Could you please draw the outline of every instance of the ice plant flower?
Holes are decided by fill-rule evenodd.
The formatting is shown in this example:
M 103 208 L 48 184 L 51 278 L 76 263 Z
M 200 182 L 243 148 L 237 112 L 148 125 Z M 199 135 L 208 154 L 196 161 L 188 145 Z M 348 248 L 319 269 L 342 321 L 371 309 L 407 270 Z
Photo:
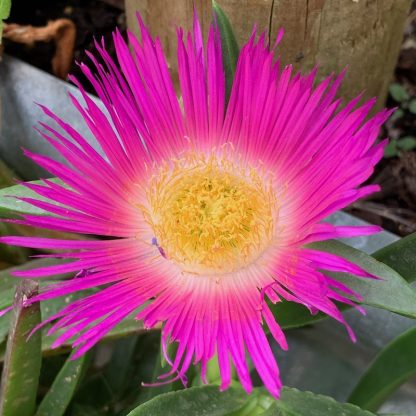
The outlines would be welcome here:
M 103 43 L 97 43 L 98 58 L 90 54 L 94 70 L 81 63 L 81 69 L 106 107 L 104 112 L 87 94 L 75 78 L 87 107 L 71 97 L 102 150 L 96 151 L 77 131 L 48 109 L 42 108 L 57 126 L 42 124 L 42 136 L 67 160 L 64 164 L 45 156 L 26 151 L 27 156 L 63 181 L 24 185 L 43 198 L 20 198 L 51 215 L 24 215 L 22 221 L 25 225 L 106 237 L 98 240 L 78 241 L 30 237 L 4 237 L 3 243 L 40 249 L 59 249 L 63 252 L 51 255 L 65 260 L 62 264 L 15 273 L 23 277 L 37 278 L 63 272 L 79 273 L 75 278 L 53 284 L 26 302 L 33 303 L 94 287 L 101 290 L 75 301 L 43 323 L 53 322 L 48 334 L 61 330 L 54 347 L 72 338 L 77 357 L 87 351 L 118 323 L 135 311 L 147 329 L 162 323 L 162 341 L 166 355 L 168 342 L 178 342 L 176 356 L 168 357 L 172 369 L 161 377 L 183 377 L 191 364 L 199 364 L 203 381 L 209 359 L 217 356 L 223 389 L 229 386 L 233 367 L 247 393 L 252 389 L 248 358 L 271 394 L 278 398 L 281 387 L 278 367 L 265 332 L 265 326 L 283 350 L 287 348 L 285 337 L 266 302 L 294 301 L 310 309 L 311 313 L 322 311 L 343 324 L 353 334 L 334 301 L 353 305 L 361 296 L 327 275 L 325 271 L 349 272 L 367 279 L 373 276 L 343 258 L 307 247 L 308 242 L 370 234 L 378 231 L 378 227 L 335 226 L 323 221 L 328 215 L 379 189 L 374 185 L 361 186 L 382 156 L 385 143 L 375 144 L 381 125 L 390 114 L 386 109 L 365 122 L 374 100 L 357 107 L 360 96 L 342 107 L 335 95 L 343 76 L 327 78 L 314 87 L 316 70 L 305 76 L 293 73 L 292 66 L 281 68 L 266 44 L 265 36 L 254 33 L 241 51 L 227 107 L 225 103 L 225 80 L 218 29 L 212 25 L 204 45 L 197 18 L 191 34 L 178 29 L 178 69 L 182 100 L 178 100 L 159 39 L 153 40 L 140 18 L 141 40 L 128 33 L 131 50 L 118 31 L 113 34 L 118 63 L 111 59 Z

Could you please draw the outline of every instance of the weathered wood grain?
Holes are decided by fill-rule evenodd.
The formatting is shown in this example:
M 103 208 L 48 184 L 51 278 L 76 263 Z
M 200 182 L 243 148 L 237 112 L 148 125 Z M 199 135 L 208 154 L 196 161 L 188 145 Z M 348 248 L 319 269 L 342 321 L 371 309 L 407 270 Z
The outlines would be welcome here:
M 247 40 L 255 23 L 259 30 L 266 30 L 274 37 L 280 27 L 285 28 L 285 37 L 279 48 L 278 52 L 284 64 L 293 63 L 298 70 L 309 71 L 318 63 L 320 79 L 332 72 L 338 73 L 348 65 L 348 74 L 340 93 L 348 99 L 365 90 L 365 99 L 376 95 L 379 99 L 378 107 L 383 106 L 398 54 L 403 35 L 403 29 L 410 5 L 411 0 L 216 0 L 230 18 L 240 45 Z M 170 63 L 175 72 L 176 42 L 175 25 L 183 25 L 190 28 L 193 14 L 193 0 L 172 1 L 168 0 L 125 0 L 129 27 L 137 33 L 134 11 L 139 9 L 153 34 L 160 36 Z M 211 17 L 211 0 L 196 0 L 195 4 L 201 19 L 203 28 L 206 33 Z
M 378 108 L 384 103 L 397 59 L 403 35 L 403 29 L 410 5 L 410 0 L 275 0 L 271 30 L 273 34 L 279 27 L 284 27 L 286 31 L 285 41 L 281 49 L 283 63 L 295 62 L 296 69 L 304 71 L 312 69 L 317 63 L 320 67 L 320 78 L 332 72 L 339 72 L 348 65 L 348 74 L 339 94 L 349 98 L 364 90 L 366 99 L 375 96 L 379 98 Z
M 195 6 L 199 16 L 203 33 L 207 35 L 212 13 L 211 1 L 203 0 L 177 0 L 173 1 L 167 0 L 126 0 L 127 27 L 139 37 L 139 32 L 137 23 L 136 12 L 140 13 L 146 23 L 150 28 L 152 35 L 160 38 L 166 55 L 168 59 L 168 64 L 172 71 L 177 89 L 178 89 L 178 82 L 176 56 L 177 39 L 176 28 L 180 26 L 191 29 Z

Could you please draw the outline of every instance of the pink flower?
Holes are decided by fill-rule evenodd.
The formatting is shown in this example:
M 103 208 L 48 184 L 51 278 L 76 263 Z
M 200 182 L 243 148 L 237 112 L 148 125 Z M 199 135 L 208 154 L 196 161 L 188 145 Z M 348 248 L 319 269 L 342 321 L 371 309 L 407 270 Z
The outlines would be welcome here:
M 55 230 L 105 236 L 94 242 L 25 237 L 4 237 L 3 243 L 41 249 L 63 249 L 58 258 L 73 259 L 60 265 L 19 272 L 19 276 L 38 278 L 64 272 L 82 272 L 80 277 L 52 285 L 28 302 L 40 301 L 99 286 L 102 290 L 68 305 L 46 322 L 56 321 L 48 332 L 65 329 L 53 345 L 57 347 L 72 336 L 79 357 L 134 310 L 147 329 L 163 322 L 162 337 L 164 348 L 171 341 L 179 344 L 168 375 L 182 378 L 191 364 L 200 364 L 204 381 L 207 362 L 217 353 L 223 390 L 230 384 L 232 365 L 247 393 L 252 389 L 247 360 L 248 356 L 271 395 L 278 397 L 281 387 L 278 367 L 265 333 L 265 325 L 283 350 L 288 348 L 285 337 L 264 299 L 274 302 L 285 300 L 301 303 L 313 313 L 321 311 L 343 323 L 355 337 L 333 301 L 354 305 L 350 298 L 361 298 L 344 285 L 325 275 L 324 270 L 353 273 L 366 279 L 372 275 L 342 258 L 306 247 L 309 242 L 377 233 L 378 227 L 341 227 L 322 222 L 326 216 L 379 189 L 374 185 L 361 186 L 382 156 L 385 143 L 375 144 L 381 125 L 391 113 L 385 110 L 365 122 L 374 99 L 355 109 L 360 96 L 339 110 L 341 100 L 334 98 L 343 76 L 329 77 L 314 87 L 316 70 L 305 76 L 292 74 L 292 66 L 280 68 L 267 46 L 264 33 L 258 39 L 255 33 L 241 50 L 228 107 L 225 103 L 225 82 L 218 29 L 211 26 L 207 46 L 203 45 L 199 22 L 195 18 L 193 36 L 178 29 L 178 62 L 182 101 L 177 99 L 159 39 L 154 41 L 139 17 L 142 41 L 129 34 L 132 52 L 118 31 L 113 35 L 119 63 L 113 62 L 103 45 L 96 45 L 102 64 L 91 54 L 94 70 L 81 63 L 81 68 L 109 112 L 104 114 L 78 84 L 87 108 L 71 97 L 106 156 L 96 151 L 70 126 L 47 109 L 42 108 L 61 129 L 42 124 L 44 138 L 66 159 L 67 164 L 26 151 L 27 156 L 65 182 L 61 185 L 45 179 L 43 185 L 25 185 L 49 201 L 26 198 L 21 199 L 50 212 L 50 216 L 24 215 L 23 224 Z

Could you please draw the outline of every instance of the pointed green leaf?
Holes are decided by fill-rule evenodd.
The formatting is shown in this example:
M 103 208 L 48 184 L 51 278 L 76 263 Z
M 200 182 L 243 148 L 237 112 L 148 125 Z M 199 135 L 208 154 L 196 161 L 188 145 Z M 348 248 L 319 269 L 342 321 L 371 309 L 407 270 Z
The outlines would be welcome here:
M 32 268 L 43 267 L 62 263 L 62 259 L 40 259 L 31 261 L 19 266 L 0 271 L 0 311 L 12 305 L 15 289 L 22 280 L 13 276 L 14 271 L 31 269 Z M 0 317 L 0 343 L 4 341 L 9 330 L 9 324 L 10 318 L 9 314 L 6 314 Z M 43 317 L 48 316 L 48 311 L 52 310 L 50 306 L 51 305 L 50 301 L 42 304 L 42 313 Z M 66 278 L 73 275 L 68 273 L 55 276 L 56 278 L 61 279 Z M 52 283 L 42 281 L 41 286 Z M 61 300 L 59 305 L 63 306 L 65 300 Z M 0 360 L 3 354 L 0 351 Z
M 368 410 L 375 411 L 379 408 L 388 397 L 392 393 L 403 383 L 416 374 L 416 328 L 412 328 L 395 339 L 382 349 L 375 359 L 370 365 L 361 378 L 351 394 L 348 401 Z
M 27 259 L 32 253 L 31 250 L 23 247 L 13 246 L 5 244 L 0 244 L 0 261 L 4 262 L 7 264 L 16 265 L 24 263 Z M 0 222 L 0 236 L 15 235 L 17 232 L 16 228 L 11 224 L 4 223 Z
M 15 184 L 17 177 L 16 173 L 12 170 L 9 167 L 4 161 L 0 159 L 0 188 L 10 187 L 11 186 Z M 0 0 L 0 8 L 1 10 L 2 4 L 2 0 Z M 0 16 L 2 12 L 0 10 L 0 14 Z
M 338 415 L 347 416 L 374 416 L 374 414 L 351 404 L 337 402 L 332 398 L 327 396 L 315 394 L 310 392 L 303 392 L 293 388 L 284 387 L 282 391 L 281 398 L 273 403 L 261 416 L 334 416 Z
M 400 413 L 379 413 L 378 416 L 409 416 L 407 415 L 406 415 L 402 413 L 398 414 Z
M 201 416 L 205 415 L 216 416 L 253 416 L 257 415 L 272 416 L 333 416 L 337 415 L 350 416 L 374 416 L 374 414 L 351 404 L 340 403 L 329 397 L 308 392 L 302 392 L 296 389 L 284 387 L 279 400 L 274 400 L 261 388 L 255 389 L 251 395 L 247 395 L 241 388 L 231 388 L 221 393 L 217 386 L 202 386 L 160 395 L 140 406 L 128 414 L 128 416 L 160 416 L 180 416 L 185 415 Z
M 143 331 L 143 324 L 139 321 L 135 320 L 133 315 L 128 317 L 121 322 L 102 338 L 102 342 L 137 334 Z M 67 340 L 63 345 L 58 348 L 52 348 L 52 344 L 61 332 L 59 332 L 54 336 L 46 336 L 42 337 L 42 343 L 41 347 L 43 355 L 47 356 L 66 353 L 71 350 L 71 340 Z M 50 307 L 54 309 L 56 308 L 60 310 L 67 305 L 64 299 L 54 299 L 42 303 L 42 311 Z M 9 330 L 9 318 L 7 315 L 0 317 L 0 337 L 4 340 Z M 0 362 L 4 360 L 4 352 L 0 347 Z M 41 332 L 46 332 L 47 328 L 41 330 Z M 42 313 L 47 317 L 47 313 Z M 70 299 L 75 300 L 75 297 Z
M 269 307 L 274 316 L 282 329 L 292 329 L 314 324 L 328 318 L 328 315 L 320 312 L 313 315 L 306 307 L 297 303 L 283 300 L 275 304 L 269 303 Z M 337 303 L 338 308 L 342 311 L 347 309 L 350 307 L 344 304 Z
M 416 280 L 416 233 L 413 233 L 383 248 L 372 254 L 375 259 L 384 263 L 396 271 L 410 283 Z
M 38 284 L 30 280 L 23 280 L 18 287 L 16 294 L 10 333 L 8 339 L 4 364 L 2 377 L 0 397 L 0 414 L 3 416 L 32 416 L 34 412 L 41 362 L 41 334 L 38 330 L 29 340 L 27 338 L 30 332 L 41 320 L 39 304 L 34 304 L 29 307 L 23 308 L 23 300 L 31 297 L 37 293 Z
M 269 303 L 269 307 L 277 321 L 282 329 L 291 329 L 300 327 L 318 322 L 321 320 L 326 319 L 327 315 L 320 313 L 313 315 L 310 312 L 307 308 L 301 305 L 294 302 L 282 301 L 275 304 Z
M 239 54 L 239 47 L 237 42 L 231 25 L 228 18 L 220 7 L 214 0 L 212 4 L 215 21 L 218 27 L 220 33 L 222 52 L 222 57 L 226 81 L 226 95 L 227 103 L 230 96 L 233 81 L 237 63 Z
M 0 244 L 0 260 L 8 264 L 21 264 L 26 261 L 27 257 L 31 254 L 30 250 L 22 247 L 16 247 L 3 244 Z M 0 189 L 7 187 L 9 187 L 15 183 L 16 174 L 0 159 Z M 19 233 L 15 224 L 13 224 L 2 222 L 0 225 L 0 236 L 17 234 Z M 0 10 L 2 6 L 2 0 L 0 0 Z M 1 39 L 1 33 L 0 36 Z
M 378 276 L 384 280 L 363 279 L 342 273 L 332 274 L 365 297 L 362 303 L 416 318 L 416 292 L 397 272 L 401 274 L 410 282 L 416 279 L 416 233 L 400 240 L 373 254 L 375 258 L 342 243 L 337 241 L 314 243 L 313 248 L 337 254 L 361 266 L 366 270 Z M 274 305 L 270 304 L 271 311 L 283 329 L 290 329 L 315 323 L 328 317 L 324 314 L 320 313 L 312 315 L 309 310 L 301 305 L 291 302 L 282 301 Z M 342 309 L 347 309 L 345 305 L 338 305 Z
M 141 405 L 129 413 L 128 416 L 181 416 L 185 415 L 200 416 L 204 415 L 208 416 L 223 416 L 228 415 L 243 407 L 247 399 L 247 395 L 243 390 L 231 388 L 223 392 L 220 392 L 218 386 L 204 386 L 200 387 L 194 387 L 184 390 L 162 394 Z
M 128 386 L 132 375 L 132 362 L 134 359 L 134 355 L 139 337 L 137 336 L 123 337 L 115 343 L 113 349 L 111 359 L 104 371 L 104 376 L 108 384 L 111 391 L 119 393 Z
M 45 258 L 31 261 L 19 266 L 0 271 L 0 310 L 4 309 L 12 305 L 15 288 L 21 279 L 14 277 L 12 273 L 18 270 L 25 270 L 33 268 L 50 266 L 63 263 L 63 259 L 55 259 Z M 62 297 L 51 299 L 41 303 L 41 310 L 42 320 L 46 319 L 66 306 L 77 299 L 90 295 L 94 292 L 93 288 Z M 144 329 L 142 323 L 134 319 L 135 314 L 132 314 L 121 322 L 104 337 L 105 340 L 113 339 L 138 333 Z M 52 350 L 51 346 L 53 342 L 59 334 L 55 336 L 46 336 L 42 338 L 42 353 L 48 355 L 53 354 L 57 354 L 69 351 L 71 347 L 70 339 L 61 348 Z M 5 339 L 9 330 L 9 323 L 10 317 L 8 313 L 0 317 L 0 343 Z M 65 279 L 73 276 L 73 272 L 54 276 L 55 279 Z M 42 280 L 40 286 L 44 287 L 57 281 L 46 281 Z M 0 362 L 4 357 L 4 353 L 0 350 Z
M 159 376 L 170 371 L 161 367 L 161 358 L 160 360 L 161 351 L 160 332 L 151 331 L 141 335 L 135 353 L 135 359 L 130 364 L 130 370 L 123 396 L 123 403 L 127 403 L 123 407 L 124 411 L 124 415 L 136 408 L 140 405 L 161 394 L 174 390 L 175 383 L 168 383 L 160 385 L 154 385 L 150 387 L 147 385 L 160 382 Z M 105 374 L 108 385 L 110 373 L 106 370 Z M 112 366 L 112 370 L 116 371 L 116 366 Z M 143 386 L 142 383 L 148 384 Z
M 47 199 L 40 196 L 33 191 L 22 185 L 15 185 L 0 190 L 0 217 L 5 218 L 13 216 L 13 214 L 21 214 L 52 215 L 43 209 L 42 209 L 17 199 L 14 197 L 26 197 L 51 202 Z M 43 181 L 39 180 L 30 182 L 31 184 L 44 185 Z M 52 178 L 51 181 L 57 184 L 62 184 L 62 181 L 56 178 Z
M 332 276 L 363 296 L 363 304 L 383 309 L 413 318 L 416 318 L 416 291 L 409 285 L 407 281 L 394 270 L 385 264 L 378 261 L 372 257 L 358 250 L 337 241 L 325 241 L 311 244 L 312 248 L 335 254 L 347 259 L 360 266 L 367 271 L 379 277 L 381 280 L 370 279 L 366 278 L 360 278 L 344 273 L 331 273 Z
M 60 371 L 46 395 L 45 395 L 36 412 L 36 416 L 63 416 L 78 386 L 81 379 L 87 368 L 90 361 L 89 354 L 85 354 L 77 360 L 73 360 L 69 357 Z
M 107 341 L 140 333 L 143 329 L 143 322 L 135 320 L 136 311 L 124 319 L 102 338 L 102 341 Z M 54 313 L 62 309 L 70 303 L 76 300 L 90 295 L 94 293 L 94 290 L 86 290 L 63 297 L 48 300 L 42 303 L 41 307 L 42 311 L 42 319 L 46 319 Z M 50 355 L 66 353 L 71 350 L 73 338 L 67 340 L 58 348 L 53 349 L 52 345 L 56 338 L 60 336 L 64 330 L 59 330 L 52 336 L 44 336 L 42 339 L 42 353 L 45 355 Z M 44 327 L 44 331 L 45 333 L 49 327 Z
M 399 413 L 380 413 L 382 414 L 378 414 L 378 416 L 409 416 L 402 413 L 398 414 Z

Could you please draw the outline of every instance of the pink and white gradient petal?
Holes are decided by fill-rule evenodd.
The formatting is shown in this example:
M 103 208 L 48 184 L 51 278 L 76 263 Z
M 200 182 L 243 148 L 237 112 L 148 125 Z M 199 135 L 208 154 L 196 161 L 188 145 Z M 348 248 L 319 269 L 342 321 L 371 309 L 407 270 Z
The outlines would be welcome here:
M 107 239 L 77 241 L 30 237 L 1 237 L 0 242 L 39 250 L 58 249 L 60 253 L 39 255 L 64 259 L 63 264 L 18 272 L 20 278 L 48 277 L 58 273 L 80 272 L 75 278 L 52 284 L 27 302 L 28 304 L 95 288 L 97 292 L 73 302 L 41 324 L 51 324 L 48 334 L 59 332 L 55 347 L 71 339 L 78 357 L 94 345 L 117 324 L 134 312 L 148 329 L 162 324 L 163 350 L 172 369 L 160 378 L 162 384 L 171 378 L 185 380 L 188 367 L 200 364 L 202 380 L 206 380 L 207 363 L 216 355 L 220 369 L 222 391 L 230 385 L 233 366 L 246 392 L 253 389 L 248 356 L 268 391 L 277 399 L 282 386 L 278 367 L 264 329 L 268 327 L 273 338 L 284 349 L 288 348 L 285 337 L 267 302 L 292 301 L 307 307 L 312 313 L 323 312 L 345 325 L 353 341 L 354 335 L 334 302 L 343 303 L 363 311 L 355 302 L 361 300 L 361 296 L 324 272 L 352 273 L 362 278 L 376 278 L 363 269 L 338 256 L 303 247 L 310 242 L 372 234 L 379 231 L 377 226 L 355 227 L 335 226 L 321 221 L 335 211 L 378 190 L 376 185 L 361 186 L 369 177 L 382 154 L 385 141 L 375 145 L 382 124 L 392 112 L 385 110 L 365 121 L 374 103 L 372 99 L 357 108 L 360 95 L 340 110 L 341 100 L 334 98 L 345 74 L 328 77 L 314 87 L 317 69 L 306 75 L 294 74 L 291 65 L 282 69 L 273 56 L 283 33 L 278 34 L 273 50 L 269 50 L 265 34 L 257 35 L 255 29 L 240 53 L 229 102 L 226 107 L 225 76 L 218 28 L 211 25 L 205 46 L 197 16 L 190 34 L 178 27 L 178 67 L 182 101 L 177 98 L 160 40 L 152 38 L 139 15 L 141 41 L 128 32 L 129 47 L 118 30 L 113 36 L 118 62 L 110 57 L 103 42 L 95 44 L 99 57 L 89 54 L 93 69 L 80 63 L 81 70 L 103 103 L 104 111 L 89 97 L 78 80 L 71 78 L 79 88 L 83 101 L 70 97 L 98 143 L 101 153 L 95 149 L 72 127 L 45 107 L 41 107 L 55 127 L 42 123 L 42 137 L 65 158 L 65 165 L 46 156 L 25 152 L 27 156 L 61 180 L 62 184 L 44 179 L 42 184 L 23 184 L 42 198 L 20 198 L 25 202 L 49 212 L 50 216 L 26 215 L 14 222 L 55 230 L 103 236 Z M 233 161 L 239 172 L 255 168 L 273 180 L 271 193 L 276 197 L 275 227 L 273 237 L 252 262 L 230 272 L 192 274 L 168 256 L 160 246 L 150 223 L 143 213 L 149 206 L 147 188 L 161 167 L 190 154 Z M 171 341 L 179 343 L 176 355 L 168 358 L 168 345 Z

